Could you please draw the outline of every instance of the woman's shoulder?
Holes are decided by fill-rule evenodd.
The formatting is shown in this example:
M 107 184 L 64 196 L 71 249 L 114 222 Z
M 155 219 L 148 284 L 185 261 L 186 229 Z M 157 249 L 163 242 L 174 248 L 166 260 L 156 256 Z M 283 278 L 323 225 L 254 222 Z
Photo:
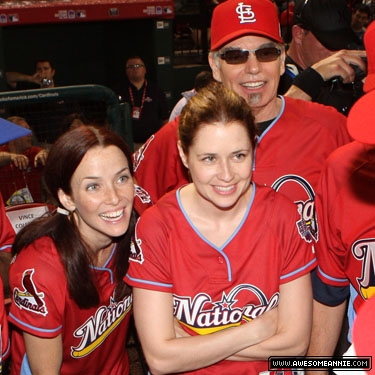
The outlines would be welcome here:
M 171 227 L 169 226 L 173 226 L 176 221 L 177 216 L 181 215 L 181 209 L 178 202 L 177 195 L 177 190 L 174 190 L 167 193 L 163 196 L 152 206 L 145 210 L 139 219 L 142 225 L 153 226 L 157 225 Z
M 296 204 L 290 200 L 290 199 L 280 192 L 275 191 L 273 188 L 267 186 L 257 185 L 256 183 L 256 196 L 255 194 L 257 204 L 263 207 L 262 211 L 266 212 L 266 209 L 273 211 L 282 209 L 283 211 L 287 210 L 287 211 L 295 213 L 297 212 L 296 208 Z
M 22 267 L 26 266 L 31 268 L 34 267 L 41 267 L 52 270 L 55 272 L 62 267 L 60 259 L 53 239 L 47 236 L 44 236 L 37 239 L 25 247 L 13 258 L 12 263 L 13 264 L 22 268 Z

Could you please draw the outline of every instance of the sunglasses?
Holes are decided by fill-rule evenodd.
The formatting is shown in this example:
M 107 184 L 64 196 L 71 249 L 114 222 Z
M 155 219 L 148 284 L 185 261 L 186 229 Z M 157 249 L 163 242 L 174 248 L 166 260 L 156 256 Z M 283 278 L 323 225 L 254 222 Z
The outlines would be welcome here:
M 279 57 L 281 53 L 281 49 L 274 47 L 263 47 L 255 50 L 235 49 L 229 49 L 219 54 L 220 58 L 226 61 L 226 63 L 236 65 L 246 63 L 251 53 L 254 53 L 256 57 L 259 62 L 268 62 L 275 61 Z
M 130 69 L 137 69 L 145 66 L 142 64 L 132 64 L 134 65 L 129 65 L 125 68 Z

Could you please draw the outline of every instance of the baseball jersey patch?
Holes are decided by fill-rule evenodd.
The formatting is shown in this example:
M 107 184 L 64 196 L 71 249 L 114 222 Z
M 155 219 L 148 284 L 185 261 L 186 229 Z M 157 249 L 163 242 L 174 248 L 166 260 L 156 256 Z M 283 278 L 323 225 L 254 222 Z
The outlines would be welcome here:
M 39 314 L 46 316 L 48 313 L 44 299 L 44 292 L 38 292 L 33 280 L 32 277 L 35 271 L 34 269 L 28 269 L 23 272 L 22 279 L 22 286 L 25 288 L 22 290 L 15 288 L 13 293 L 14 301 L 15 305 L 21 309 L 24 309 L 34 313 Z
M 300 235 L 305 241 L 309 243 L 318 241 L 318 228 L 314 201 L 315 195 L 314 190 L 307 180 L 297 175 L 284 175 L 279 178 L 272 184 L 272 188 L 276 191 L 282 191 L 283 186 L 286 185 L 289 190 L 293 189 L 297 191 L 302 189 L 303 193 L 306 197 L 306 200 L 298 200 L 293 202 L 297 205 L 298 214 L 299 212 L 301 219 L 297 223 L 297 227 Z M 299 192 L 298 196 L 302 196 Z
M 134 185 L 135 191 L 135 196 L 139 198 L 143 204 L 151 203 L 151 198 L 147 191 L 141 187 L 137 185 Z
M 130 246 L 130 252 L 129 261 L 137 262 L 138 263 L 142 264 L 144 261 L 144 257 L 141 245 L 142 244 L 142 240 L 137 237 L 137 233 L 135 230 L 135 234 L 132 240 Z
M 155 135 L 152 135 L 140 148 L 140 149 L 133 154 L 133 164 L 134 172 L 136 172 L 139 166 L 139 165 L 144 158 L 144 155 L 148 147 L 155 137 Z

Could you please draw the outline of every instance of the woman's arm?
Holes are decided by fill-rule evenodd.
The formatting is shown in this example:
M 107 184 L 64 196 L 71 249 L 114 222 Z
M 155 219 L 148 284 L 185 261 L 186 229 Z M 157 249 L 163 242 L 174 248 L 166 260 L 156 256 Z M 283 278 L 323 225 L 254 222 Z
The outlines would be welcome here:
M 30 367 L 33 375 L 59 375 L 62 362 L 62 342 L 61 335 L 51 339 L 38 337 L 24 332 L 23 335 L 25 343 L 26 351 Z
M 154 375 L 172 373 L 192 370 L 208 366 L 226 358 L 252 345 L 259 343 L 275 334 L 277 321 L 277 309 L 271 310 L 260 317 L 250 322 L 233 328 L 227 329 L 211 334 L 177 338 L 174 327 L 173 304 L 172 294 L 135 288 L 133 292 L 134 314 L 137 330 L 150 370 Z M 150 313 L 150 306 L 152 306 L 152 313 Z
M 289 283 L 280 286 L 280 301 L 278 307 L 278 324 L 277 333 L 268 339 L 263 341 L 256 345 L 251 346 L 227 359 L 237 361 L 266 360 L 271 356 L 296 356 L 305 355 L 311 337 L 312 315 L 312 298 L 310 276 L 306 275 Z M 188 333 L 177 327 L 178 322 L 175 322 L 176 331 L 180 337 L 187 336 Z
M 300 356 L 305 355 L 310 341 L 312 322 L 312 306 L 313 300 L 310 273 L 288 283 L 280 285 L 280 299 L 278 307 L 278 325 L 276 334 L 268 339 L 256 345 L 250 347 L 230 358 L 232 360 L 266 360 L 271 356 Z

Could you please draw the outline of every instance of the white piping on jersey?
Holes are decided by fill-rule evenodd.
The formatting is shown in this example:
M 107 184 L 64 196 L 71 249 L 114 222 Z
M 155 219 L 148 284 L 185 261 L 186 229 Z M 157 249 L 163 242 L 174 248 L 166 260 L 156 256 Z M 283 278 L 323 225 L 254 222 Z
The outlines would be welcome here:
M 251 181 L 252 188 L 251 197 L 248 206 L 244 215 L 239 225 L 232 234 L 223 245 L 219 247 L 214 244 L 201 234 L 201 233 L 192 222 L 186 212 L 182 204 L 180 196 L 180 187 L 176 192 L 176 198 L 183 215 L 191 227 L 194 231 L 201 239 L 215 250 L 219 252 L 221 256 L 225 259 L 227 267 L 228 273 L 228 281 L 232 281 L 232 274 L 230 265 L 230 261 L 228 257 L 224 251 L 225 248 L 232 240 L 242 228 L 248 216 L 254 200 L 255 196 L 256 188 L 255 184 Z

